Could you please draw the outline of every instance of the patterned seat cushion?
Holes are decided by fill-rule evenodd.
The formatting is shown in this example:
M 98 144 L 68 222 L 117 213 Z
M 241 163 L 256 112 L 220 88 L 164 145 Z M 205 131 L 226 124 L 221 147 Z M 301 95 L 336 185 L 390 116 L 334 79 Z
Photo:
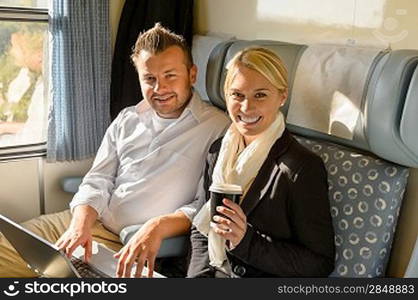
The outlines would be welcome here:
M 294 136 L 300 143 L 323 159 L 328 172 L 329 194 L 331 212 L 335 233 L 336 257 L 336 268 L 330 277 L 384 277 L 389 256 L 409 172 L 407 168 L 370 156 L 358 153 L 331 143 L 311 140 L 300 136 Z

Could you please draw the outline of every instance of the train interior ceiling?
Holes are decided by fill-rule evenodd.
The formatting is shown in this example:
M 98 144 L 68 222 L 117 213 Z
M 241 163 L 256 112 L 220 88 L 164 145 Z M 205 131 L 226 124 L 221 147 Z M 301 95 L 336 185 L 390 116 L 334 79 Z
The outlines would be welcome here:
M 354 0 L 301 0 L 287 1 L 265 0 L 194 0 L 193 23 L 195 37 L 209 36 L 218 41 L 247 40 L 269 40 L 301 45 L 312 45 L 319 44 L 376 49 L 405 50 L 418 51 L 418 28 L 417 24 L 418 2 L 403 0 L 372 0 L 368 1 Z M 14 157 L 12 152 L 18 149 L 6 144 L 0 144 L 0 175 L 0 212 L 19 222 L 25 221 L 44 213 L 58 212 L 68 208 L 72 195 L 63 191 L 61 185 L 62 178 L 72 176 L 83 176 L 89 169 L 93 161 L 93 157 L 74 161 L 56 162 L 48 162 L 44 155 Z M 404 197 L 400 208 L 398 222 L 394 236 L 392 248 L 386 273 L 387 277 L 404 277 L 412 256 L 417 239 L 418 225 L 418 168 L 411 167 Z M 115 46 L 119 23 L 125 0 L 109 1 L 111 43 Z M 24 52 L 25 48 L 20 43 L 30 37 L 34 45 L 39 41 L 35 38 L 16 34 L 11 39 L 12 46 Z M 16 77 L 29 75 L 19 71 L 13 71 Z M 7 120 L 7 115 L 0 114 L 0 122 Z M 33 78 L 33 89 L 37 91 L 37 83 Z M 40 31 L 47 23 L 39 22 Z M 2 108 L 3 98 L 0 98 L 0 113 Z M 1 85 L 3 95 L 8 95 Z M 0 48 L 0 54 L 6 51 Z M 0 27 L 5 22 L 0 20 Z M 42 147 L 35 151 L 42 152 Z

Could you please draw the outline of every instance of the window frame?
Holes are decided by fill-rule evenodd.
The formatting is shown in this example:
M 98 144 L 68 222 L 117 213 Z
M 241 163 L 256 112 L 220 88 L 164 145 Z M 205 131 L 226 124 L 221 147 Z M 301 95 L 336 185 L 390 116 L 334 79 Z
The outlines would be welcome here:
M 0 5 L 0 21 L 16 21 L 39 22 L 44 22 L 48 23 L 49 17 L 48 13 L 48 9 L 44 8 L 38 8 L 16 7 L 9 7 Z
M 49 23 L 49 16 L 47 8 L 14 7 L 4 6 L 0 5 L 0 21 L 29 22 L 36 22 Z M 12 160 L 40 157 L 46 157 L 46 145 L 47 141 L 43 142 L 34 144 L 26 144 L 0 147 L 0 162 L 8 161 Z

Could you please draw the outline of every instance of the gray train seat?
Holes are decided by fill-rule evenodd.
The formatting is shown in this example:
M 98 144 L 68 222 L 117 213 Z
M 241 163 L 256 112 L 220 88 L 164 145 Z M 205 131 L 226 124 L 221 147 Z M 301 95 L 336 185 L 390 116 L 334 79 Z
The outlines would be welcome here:
M 356 49 L 340 46 L 321 46 L 324 52 L 331 54 L 322 60 L 323 64 L 318 67 L 326 78 L 322 81 L 309 77 L 319 76 L 305 66 L 317 67 L 321 59 L 316 60 L 314 47 L 266 40 L 236 40 L 221 43 L 213 50 L 209 59 L 206 79 L 207 93 L 213 104 L 225 110 L 225 104 L 222 90 L 225 77 L 225 66 L 235 53 L 246 47 L 261 46 L 273 50 L 284 60 L 289 72 L 289 98 L 282 110 L 287 117 L 287 127 L 301 144 L 319 155 L 323 160 L 328 171 L 329 197 L 335 233 L 336 257 L 335 269 L 330 277 L 383 277 L 385 274 L 409 172 L 409 167 L 418 167 L 418 136 L 416 132 L 418 121 L 414 116 L 418 111 L 418 100 L 416 96 L 418 71 L 418 51 L 408 50 L 399 50 L 395 51 L 370 49 L 360 49 L 359 56 Z M 319 130 L 310 124 L 332 117 L 325 115 L 304 113 L 307 118 L 298 123 L 289 117 L 293 105 L 293 115 L 302 113 L 306 105 L 314 109 L 321 110 L 311 103 L 304 105 L 303 101 L 317 100 L 312 93 L 321 93 L 324 88 L 337 91 L 346 89 L 345 93 L 351 95 L 357 95 L 358 101 L 355 107 L 358 112 L 348 135 L 345 131 L 341 134 L 330 127 L 329 132 Z M 300 78 L 312 84 L 312 91 L 301 93 L 298 89 L 305 84 Z M 330 86 L 315 86 L 315 82 L 329 82 Z M 350 77 L 333 80 L 333 76 L 340 76 L 348 73 Z M 351 88 L 360 90 L 352 93 L 347 88 L 351 83 Z M 302 101 L 302 105 L 297 105 L 296 101 Z M 355 85 L 362 81 L 362 87 Z M 322 106 L 331 104 L 321 102 Z M 349 61 L 341 61 L 341 57 Z M 363 81 L 355 77 L 363 77 Z M 309 61 L 313 56 L 315 61 Z M 356 74 L 359 69 L 362 73 Z
M 329 194 L 335 233 L 336 257 L 336 267 L 331 276 L 342 277 L 379 277 L 384 275 L 390 252 L 399 212 L 409 173 L 407 168 L 386 161 L 366 154 L 357 153 L 350 149 L 338 146 L 332 143 L 315 140 L 300 136 L 295 136 L 302 145 L 321 156 L 328 172 Z

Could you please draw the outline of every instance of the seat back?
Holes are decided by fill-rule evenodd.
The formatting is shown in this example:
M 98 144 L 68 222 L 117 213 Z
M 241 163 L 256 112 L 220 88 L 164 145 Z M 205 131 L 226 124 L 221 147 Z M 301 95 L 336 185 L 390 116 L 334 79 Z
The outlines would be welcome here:
M 315 140 L 300 136 L 295 136 L 298 141 L 307 148 L 322 158 L 328 173 L 329 197 L 335 234 L 336 258 L 336 267 L 331 277 L 375 277 L 384 276 L 389 256 L 409 172 L 408 168 L 388 162 L 373 156 L 359 153 L 332 143 Z

